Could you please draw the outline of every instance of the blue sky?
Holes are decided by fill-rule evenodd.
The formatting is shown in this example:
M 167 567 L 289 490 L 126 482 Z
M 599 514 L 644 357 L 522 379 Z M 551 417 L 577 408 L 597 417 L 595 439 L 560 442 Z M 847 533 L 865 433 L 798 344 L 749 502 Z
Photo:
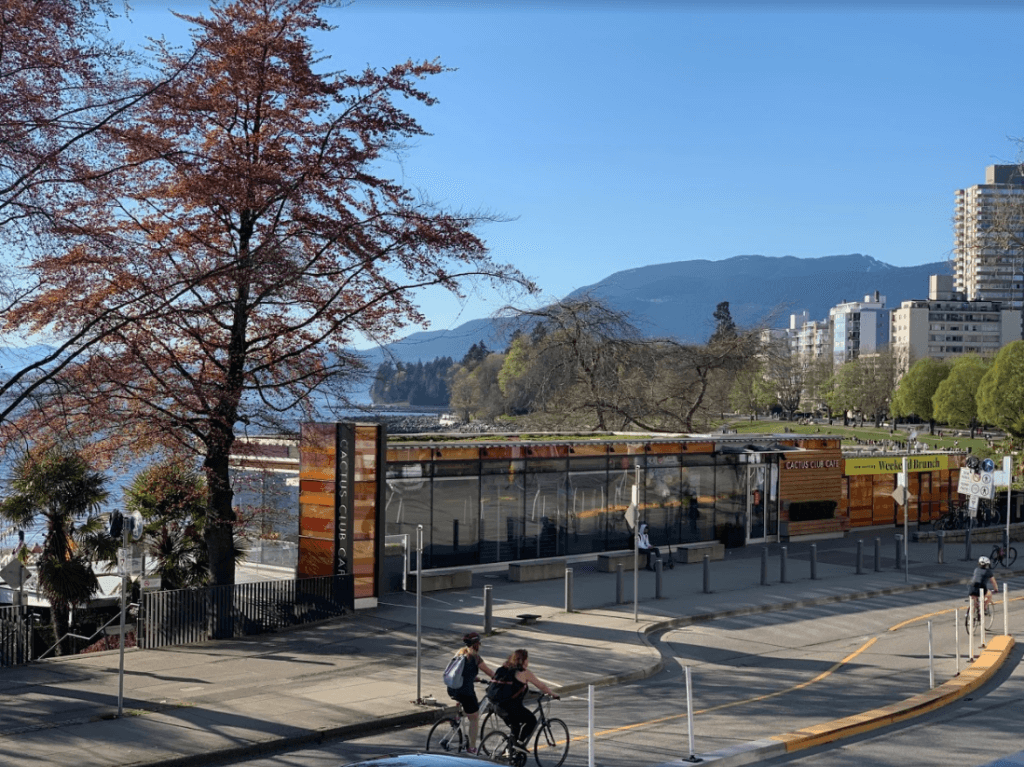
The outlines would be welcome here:
M 512 262 L 538 282 L 547 298 L 559 297 L 623 269 L 672 261 L 752 254 L 809 257 L 860 252 L 897 266 L 947 260 L 952 246 L 951 220 L 954 189 L 983 182 L 985 165 L 1018 161 L 1017 136 L 1024 136 L 1024 100 L 1018 97 L 1024 69 L 1020 46 L 1024 7 L 1006 3 L 760 3 L 508 1 L 484 0 L 358 0 L 350 7 L 324 11 L 338 29 L 316 40 L 333 70 L 383 67 L 399 61 L 437 57 L 458 70 L 435 78 L 428 85 L 441 102 L 420 115 L 432 136 L 421 139 L 394 172 L 448 206 L 499 212 L 516 219 L 482 229 L 496 259 Z M 125 34 L 135 39 L 162 33 L 184 41 L 184 30 L 167 11 L 200 12 L 206 4 L 171 0 L 131 0 L 133 21 Z M 431 293 L 421 301 L 436 331 L 489 314 L 506 302 L 502 295 L 480 290 L 464 305 Z

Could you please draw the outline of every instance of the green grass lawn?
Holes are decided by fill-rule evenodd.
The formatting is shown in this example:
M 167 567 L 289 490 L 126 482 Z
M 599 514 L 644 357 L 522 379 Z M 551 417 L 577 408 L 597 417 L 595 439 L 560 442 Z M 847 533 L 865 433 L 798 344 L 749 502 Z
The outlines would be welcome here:
M 907 435 L 905 431 L 898 431 L 891 436 L 888 428 L 877 429 L 872 426 L 858 427 L 845 427 L 841 425 L 801 425 L 794 422 L 776 421 L 735 421 L 727 424 L 731 428 L 742 434 L 765 433 L 782 433 L 787 427 L 791 433 L 810 435 L 818 434 L 839 436 L 845 440 L 852 440 L 858 438 L 864 440 L 882 440 L 895 439 L 905 442 Z M 982 458 L 1000 456 L 1007 454 L 1000 449 L 1000 443 L 996 443 L 993 449 L 988 448 L 987 440 L 929 435 L 925 427 L 918 435 L 917 440 L 931 449 L 953 448 L 963 450 L 970 448 L 972 453 Z

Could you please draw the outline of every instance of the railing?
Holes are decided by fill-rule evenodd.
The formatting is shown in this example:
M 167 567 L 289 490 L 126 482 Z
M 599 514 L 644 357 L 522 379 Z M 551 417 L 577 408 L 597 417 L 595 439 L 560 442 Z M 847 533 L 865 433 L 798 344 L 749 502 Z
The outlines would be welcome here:
M 18 605 L 0 607 L 0 668 L 20 665 L 26 663 L 30 660 L 30 647 L 27 632 L 29 618 L 27 607 Z
M 146 649 L 257 634 L 346 614 L 354 610 L 353 589 L 353 575 L 340 575 L 312 578 L 270 581 L 211 587 L 203 589 L 150 592 L 143 593 L 138 624 L 137 646 Z
M 106 630 L 108 626 L 116 621 L 120 621 L 120 612 L 111 618 L 102 626 L 89 636 L 85 636 L 69 632 L 62 636 L 61 639 L 38 656 L 35 660 L 40 660 L 44 659 L 52 652 L 66 639 L 77 639 L 83 641 L 86 647 L 90 646 L 99 636 L 109 634 Z M 130 611 L 133 608 L 138 608 L 137 604 L 133 603 L 126 606 L 126 611 Z M 129 633 L 127 626 L 125 633 Z

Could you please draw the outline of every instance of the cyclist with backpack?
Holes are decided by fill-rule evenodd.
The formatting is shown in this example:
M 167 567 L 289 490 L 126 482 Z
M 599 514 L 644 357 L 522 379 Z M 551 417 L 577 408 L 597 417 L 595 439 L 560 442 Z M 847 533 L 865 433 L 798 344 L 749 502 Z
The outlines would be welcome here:
M 492 678 L 495 672 L 485 663 L 480 654 L 481 636 L 474 631 L 463 636 L 464 646 L 457 651 L 445 672 L 445 680 L 449 697 L 461 704 L 470 724 L 468 736 L 468 753 L 476 753 L 476 745 L 479 723 L 479 703 L 473 685 L 480 670 Z M 453 680 L 461 683 L 456 687 L 451 686 Z M 453 676 L 452 671 L 458 669 L 459 676 Z
M 487 696 L 504 722 L 509 726 L 520 747 L 524 747 L 537 725 L 536 715 L 524 707 L 524 698 L 531 684 L 554 699 L 560 698 L 529 669 L 528 651 L 524 649 L 517 649 L 511 654 L 506 662 L 496 670 L 492 680 L 487 689 Z

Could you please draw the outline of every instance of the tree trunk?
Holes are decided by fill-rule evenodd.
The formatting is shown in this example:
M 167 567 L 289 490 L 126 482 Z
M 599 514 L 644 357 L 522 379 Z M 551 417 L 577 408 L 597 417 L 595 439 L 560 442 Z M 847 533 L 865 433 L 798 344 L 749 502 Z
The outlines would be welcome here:
M 233 492 L 230 485 L 229 456 L 233 434 L 221 435 L 219 439 L 212 439 L 208 445 L 204 466 L 208 485 L 209 507 L 204 535 L 207 549 L 212 586 L 231 585 L 235 584 L 234 561 L 234 531 L 236 516 L 233 507 Z
M 69 612 L 69 608 L 68 604 L 60 601 L 51 601 L 51 612 L 52 624 L 54 631 L 54 640 L 56 643 L 54 654 L 58 656 L 64 655 L 64 638 L 68 633 L 70 629 Z

